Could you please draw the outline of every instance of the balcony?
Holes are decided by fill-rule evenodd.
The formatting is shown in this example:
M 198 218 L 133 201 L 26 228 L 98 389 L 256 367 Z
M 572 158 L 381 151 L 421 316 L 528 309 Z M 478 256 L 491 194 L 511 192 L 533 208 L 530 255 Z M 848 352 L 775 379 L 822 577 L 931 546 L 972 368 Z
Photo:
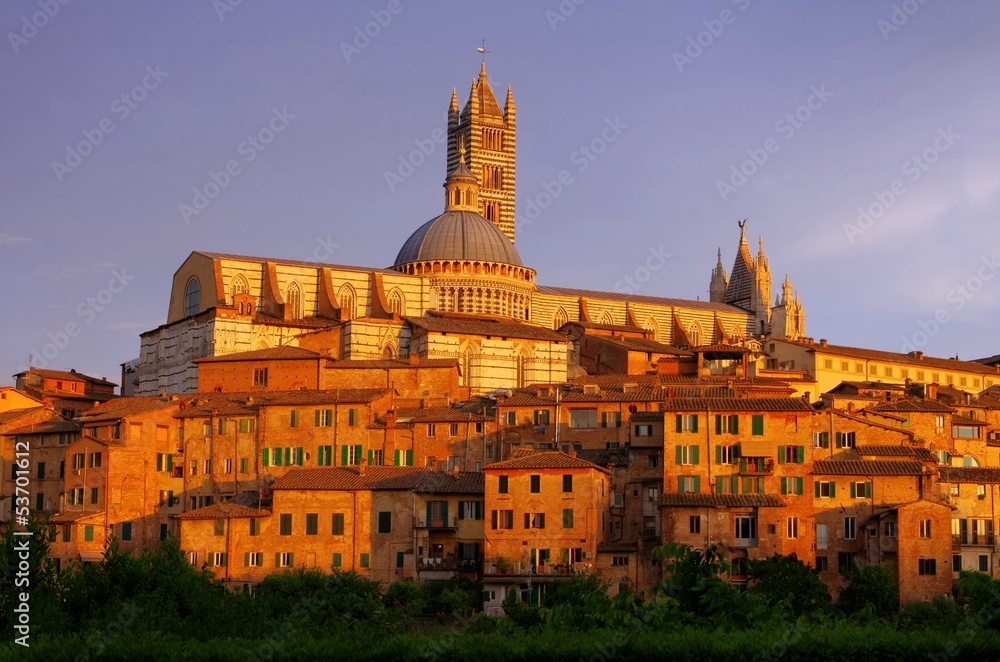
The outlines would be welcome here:
M 494 563 L 488 561 L 484 566 L 483 575 L 539 576 L 547 577 L 560 576 L 566 576 L 589 569 L 589 564 L 579 563 L 564 565 L 543 564 L 534 566 L 518 562 L 505 565 L 501 567 Z
M 639 533 L 639 536 L 643 539 L 660 539 L 660 533 L 658 529 L 654 528 L 642 528 Z
M 447 518 L 433 517 L 429 519 L 425 517 L 416 517 L 415 528 L 425 529 L 448 530 L 453 530 L 457 529 L 457 516 Z
M 994 546 L 994 533 L 980 533 L 974 532 L 970 533 L 953 534 L 953 547 L 964 546 Z
M 739 470 L 740 475 L 772 475 L 774 471 L 774 459 L 769 457 L 740 457 Z
M 423 557 L 418 559 L 417 564 L 417 570 L 421 572 L 439 571 L 454 572 L 477 572 L 481 563 L 474 559 L 439 558 L 431 557 Z

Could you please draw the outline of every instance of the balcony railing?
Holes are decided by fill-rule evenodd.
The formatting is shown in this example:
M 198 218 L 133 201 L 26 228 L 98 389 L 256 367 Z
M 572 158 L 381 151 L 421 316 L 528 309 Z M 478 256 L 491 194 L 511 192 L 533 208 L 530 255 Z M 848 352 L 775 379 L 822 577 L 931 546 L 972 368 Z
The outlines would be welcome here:
M 758 540 L 755 536 L 754 538 L 734 538 L 734 547 L 745 548 L 754 547 L 758 547 Z
M 771 475 L 774 471 L 774 458 L 753 458 L 745 457 L 740 459 L 739 468 L 740 474 L 747 475 Z
M 548 576 L 568 575 L 580 572 L 587 568 L 588 564 L 580 563 L 561 565 L 546 564 L 536 565 L 517 563 L 512 563 L 501 568 L 494 563 L 488 562 L 484 564 L 484 575 L 502 575 L 525 576 L 529 575 Z
M 658 529 L 654 528 L 642 528 L 639 534 L 641 538 L 646 539 L 660 539 L 660 533 Z
M 474 559 L 438 558 L 432 557 L 425 557 L 418 559 L 417 568 L 420 571 L 431 571 L 476 572 L 479 568 L 480 562 Z
M 416 528 L 441 529 L 457 529 L 457 516 L 453 516 L 448 518 L 433 517 L 429 519 L 425 517 L 417 517 L 415 525 Z
M 990 546 L 994 545 L 995 538 L 993 533 L 984 533 L 969 532 L 962 534 L 953 534 L 953 545 L 978 546 Z

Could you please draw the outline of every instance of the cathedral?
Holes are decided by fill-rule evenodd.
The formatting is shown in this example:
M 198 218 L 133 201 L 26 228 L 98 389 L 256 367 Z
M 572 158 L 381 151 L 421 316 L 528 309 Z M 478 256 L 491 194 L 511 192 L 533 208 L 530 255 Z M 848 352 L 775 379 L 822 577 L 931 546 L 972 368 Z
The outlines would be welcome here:
M 474 394 L 539 382 L 560 383 L 581 372 L 567 327 L 639 335 L 658 353 L 719 345 L 758 347 L 761 337 L 797 339 L 805 335 L 805 314 L 787 276 L 772 305 L 770 268 L 761 239 L 756 257 L 750 253 L 742 220 L 738 248 L 731 274 L 722 266 L 722 252 L 711 275 L 709 301 L 690 300 L 547 286 L 536 283 L 536 271 L 523 263 L 515 245 L 515 177 L 516 117 L 513 91 L 508 87 L 502 108 L 491 89 L 484 62 L 462 110 L 453 90 L 448 112 L 447 165 L 443 213 L 420 225 L 401 246 L 393 264 L 384 269 L 197 251 L 190 254 L 174 275 L 166 323 L 141 335 L 141 349 L 132 386 L 139 395 L 197 390 L 197 358 L 292 346 L 314 350 L 334 360 L 452 359 L 458 362 L 461 380 Z

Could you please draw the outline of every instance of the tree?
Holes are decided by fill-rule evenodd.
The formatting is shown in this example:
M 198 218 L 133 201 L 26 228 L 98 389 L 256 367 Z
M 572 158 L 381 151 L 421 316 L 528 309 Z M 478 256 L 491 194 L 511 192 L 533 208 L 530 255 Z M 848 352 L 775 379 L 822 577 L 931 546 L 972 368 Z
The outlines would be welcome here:
M 837 605 L 844 613 L 851 615 L 866 612 L 878 618 L 889 618 L 899 613 L 899 594 L 896 582 L 890 570 L 886 567 L 874 564 L 862 564 L 856 561 L 845 575 L 849 583 L 841 592 Z
M 720 546 L 712 544 L 703 552 L 683 544 L 672 542 L 656 548 L 653 552 L 663 564 L 663 569 L 667 576 L 665 580 L 654 587 L 654 593 L 666 595 L 677 600 L 682 610 L 701 616 L 711 616 L 731 609 L 739 597 L 738 591 L 721 576 L 732 572 L 732 564 L 725 561 Z
M 817 571 L 797 558 L 795 553 L 785 556 L 776 553 L 767 558 L 748 561 L 749 588 L 748 595 L 760 598 L 771 608 L 784 607 L 792 615 L 810 614 L 820 611 L 824 611 L 830 606 L 831 598 L 827 587 L 820 579 Z

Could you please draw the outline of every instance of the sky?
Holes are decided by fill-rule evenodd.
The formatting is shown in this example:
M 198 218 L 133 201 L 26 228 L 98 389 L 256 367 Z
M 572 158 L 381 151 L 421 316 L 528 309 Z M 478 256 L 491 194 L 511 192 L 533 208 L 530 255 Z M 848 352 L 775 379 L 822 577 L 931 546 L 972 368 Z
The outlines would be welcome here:
M 121 363 L 139 356 L 139 334 L 165 322 L 172 276 L 190 252 L 200 250 L 377 267 L 389 266 L 410 232 L 442 211 L 445 149 L 440 137 L 453 87 L 464 106 L 484 48 L 489 80 L 501 103 L 509 83 L 517 103 L 517 248 L 540 284 L 705 300 L 718 249 L 731 270 L 744 218 L 753 253 L 762 234 L 777 293 L 787 273 L 805 306 L 808 335 L 831 343 L 972 359 L 1000 353 L 994 330 L 1000 315 L 1000 84 L 1000 2 L 923 0 L 634 2 L 532 0 L 504 2 L 385 0 L 359 2 L 232 0 L 163 3 L 0 0 L 0 295 L 6 313 L 0 337 L 0 384 L 29 363 L 119 379 Z

